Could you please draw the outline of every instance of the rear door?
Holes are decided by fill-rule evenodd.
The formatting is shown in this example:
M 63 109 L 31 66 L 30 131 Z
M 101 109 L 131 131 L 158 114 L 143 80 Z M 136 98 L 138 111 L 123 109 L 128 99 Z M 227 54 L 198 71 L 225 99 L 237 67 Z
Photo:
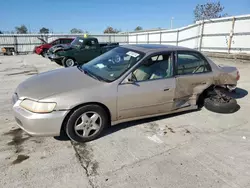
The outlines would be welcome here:
M 210 86 L 213 80 L 213 76 L 211 68 L 209 64 L 202 54 L 198 52 L 192 51 L 179 51 L 175 53 L 176 60 L 175 64 L 176 84 L 175 98 L 174 100 L 176 109 L 179 108 L 185 107 L 196 104 L 196 100 L 199 94 L 203 92 L 203 90 Z

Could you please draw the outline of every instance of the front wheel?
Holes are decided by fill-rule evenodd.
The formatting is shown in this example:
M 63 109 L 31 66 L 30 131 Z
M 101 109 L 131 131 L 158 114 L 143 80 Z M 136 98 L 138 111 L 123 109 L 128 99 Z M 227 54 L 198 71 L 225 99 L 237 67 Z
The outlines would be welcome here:
M 64 67 L 72 67 L 76 65 L 76 64 L 75 60 L 71 58 L 65 57 L 62 62 Z
M 79 142 L 85 142 L 93 140 L 99 136 L 102 132 L 105 127 L 108 123 L 108 119 L 106 113 L 103 108 L 97 105 L 87 105 L 80 108 L 73 112 L 68 121 L 66 127 L 66 132 L 69 138 L 74 141 Z

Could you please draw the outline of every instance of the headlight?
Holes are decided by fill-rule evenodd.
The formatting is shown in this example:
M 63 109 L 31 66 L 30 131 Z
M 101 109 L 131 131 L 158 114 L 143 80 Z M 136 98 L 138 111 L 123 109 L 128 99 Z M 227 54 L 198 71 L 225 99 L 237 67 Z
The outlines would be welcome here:
M 47 113 L 51 112 L 55 109 L 56 105 L 56 103 L 38 102 L 27 99 L 23 100 L 20 104 L 20 106 L 24 108 L 29 111 L 37 113 Z

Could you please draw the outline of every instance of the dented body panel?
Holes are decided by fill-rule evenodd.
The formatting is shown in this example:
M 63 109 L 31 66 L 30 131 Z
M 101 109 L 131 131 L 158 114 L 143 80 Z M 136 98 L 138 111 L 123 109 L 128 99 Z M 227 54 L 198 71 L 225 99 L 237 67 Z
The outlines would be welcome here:
M 202 74 L 195 75 L 191 75 L 177 76 L 176 79 L 176 83 L 175 98 L 177 101 L 180 100 L 187 100 L 187 103 L 188 101 L 190 105 L 196 105 L 197 97 L 206 89 L 212 85 L 213 85 L 214 82 L 213 73 L 211 72 Z

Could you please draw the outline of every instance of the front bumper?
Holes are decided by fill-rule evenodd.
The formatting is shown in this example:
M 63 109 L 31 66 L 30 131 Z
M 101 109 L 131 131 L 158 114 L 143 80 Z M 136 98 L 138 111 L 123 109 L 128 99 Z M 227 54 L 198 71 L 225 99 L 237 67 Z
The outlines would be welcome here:
M 21 100 L 17 100 L 14 105 L 13 107 L 13 111 L 15 118 L 16 122 L 17 122 L 19 127 L 29 134 L 33 136 L 59 136 L 60 134 L 62 124 L 64 119 L 68 112 L 69 111 L 54 111 L 50 113 L 42 113 L 44 114 L 34 113 L 28 111 L 19 106 Z
M 40 55 L 42 52 L 44 50 L 38 47 L 36 48 L 34 49 L 36 50 L 34 50 L 36 54 Z
M 49 52 L 48 55 L 48 59 L 51 59 L 49 60 L 53 61 L 54 56 L 55 55 Z

